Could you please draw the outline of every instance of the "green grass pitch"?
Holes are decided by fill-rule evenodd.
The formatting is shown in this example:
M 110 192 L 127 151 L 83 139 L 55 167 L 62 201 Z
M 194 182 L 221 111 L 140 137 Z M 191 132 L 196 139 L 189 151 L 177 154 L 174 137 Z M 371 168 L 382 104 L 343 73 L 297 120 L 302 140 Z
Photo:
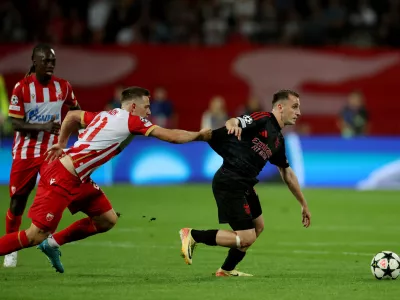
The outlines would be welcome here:
M 188 185 L 165 187 L 136 187 L 125 185 L 104 188 L 115 209 L 123 214 L 115 228 L 109 232 L 62 247 L 62 260 L 67 271 L 63 274 L 55 273 L 42 253 L 34 248 L 23 250 L 19 253 L 19 266 L 13 270 L 0 267 L 0 300 L 25 299 L 57 300 L 70 299 L 78 300 L 113 299 L 123 300 L 142 299 L 188 299 L 193 300 L 226 299 L 397 299 L 400 294 L 400 279 L 379 281 L 373 278 L 369 265 L 374 254 L 382 250 L 389 250 L 400 253 L 400 198 L 398 192 L 360 192 L 349 190 L 333 190 L 311 189 L 305 191 L 312 215 L 312 226 L 308 229 L 302 228 L 300 206 L 284 186 L 259 184 L 257 188 L 263 207 L 266 229 L 239 266 L 239 270 L 255 274 L 254 278 L 218 278 L 211 276 L 225 259 L 227 249 L 200 245 L 195 252 L 192 266 L 187 266 L 179 255 L 180 248 L 179 229 L 186 226 L 207 229 L 218 228 L 215 202 L 209 185 Z M 0 212 L 4 216 L 8 205 L 8 188 L 2 185 L 1 190 Z M 61 229 L 83 215 L 71 216 L 67 210 L 59 227 Z M 4 217 L 0 218 L 0 233 L 4 232 Z M 25 228 L 30 224 L 26 216 L 22 222 Z

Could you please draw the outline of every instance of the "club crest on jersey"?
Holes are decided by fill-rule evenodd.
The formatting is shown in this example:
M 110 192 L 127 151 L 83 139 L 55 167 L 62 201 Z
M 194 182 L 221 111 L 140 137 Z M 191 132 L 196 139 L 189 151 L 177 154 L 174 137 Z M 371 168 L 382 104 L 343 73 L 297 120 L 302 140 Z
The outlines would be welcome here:
M 15 95 L 14 94 L 11 98 L 11 104 L 13 105 L 17 105 L 19 101 L 18 97 Z
M 51 221 L 54 219 L 54 214 L 52 213 L 48 213 L 46 216 L 46 221 L 50 222 Z
M 57 88 L 56 93 L 57 100 L 62 100 L 63 99 L 63 95 L 61 90 L 59 88 L 58 90 Z

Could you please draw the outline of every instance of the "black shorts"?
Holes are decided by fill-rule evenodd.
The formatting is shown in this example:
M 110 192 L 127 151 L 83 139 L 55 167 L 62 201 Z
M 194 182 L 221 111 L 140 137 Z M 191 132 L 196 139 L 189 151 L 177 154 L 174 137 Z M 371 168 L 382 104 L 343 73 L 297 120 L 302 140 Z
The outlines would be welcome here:
M 253 221 L 262 214 L 261 204 L 260 203 L 259 198 L 254 189 L 254 185 L 258 182 L 256 179 L 242 177 L 236 173 L 227 169 L 222 166 L 216 173 L 213 178 L 212 187 L 214 195 L 218 208 L 219 223 L 229 223 L 229 224 L 233 230 L 245 230 L 255 228 Z

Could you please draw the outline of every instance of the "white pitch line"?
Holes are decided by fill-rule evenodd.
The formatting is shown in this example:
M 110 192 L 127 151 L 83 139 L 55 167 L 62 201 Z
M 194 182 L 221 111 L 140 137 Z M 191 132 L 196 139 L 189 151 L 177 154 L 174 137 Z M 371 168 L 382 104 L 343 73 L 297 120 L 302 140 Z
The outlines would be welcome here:
M 392 226 L 338 226 L 321 226 L 315 225 L 310 227 L 309 231 L 334 231 L 359 232 L 373 232 L 392 231 L 396 231 L 400 230 L 400 228 L 397 223 Z M 281 227 L 277 226 L 279 227 L 271 227 L 271 230 L 286 230 L 293 229 L 293 227 Z
M 400 243 L 396 242 L 389 242 L 385 243 L 381 242 L 346 242 L 348 243 L 342 242 L 278 242 L 273 244 L 283 246 L 309 246 L 313 247 L 334 246 L 379 246 L 381 247 L 387 244 L 391 246 L 400 246 Z

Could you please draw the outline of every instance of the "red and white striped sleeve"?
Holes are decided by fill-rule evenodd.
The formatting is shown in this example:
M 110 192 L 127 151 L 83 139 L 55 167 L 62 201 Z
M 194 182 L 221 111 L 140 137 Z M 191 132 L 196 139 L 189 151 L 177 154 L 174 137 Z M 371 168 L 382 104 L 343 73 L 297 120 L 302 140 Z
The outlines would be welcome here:
M 87 127 L 98 114 L 100 114 L 100 112 L 96 112 L 82 111 L 81 114 L 81 124 L 83 127 Z
M 64 104 L 70 107 L 76 107 L 78 104 L 78 102 L 72 88 L 71 84 L 67 81 L 66 80 L 67 94 Z
M 158 126 L 153 124 L 148 120 L 144 118 L 137 116 L 130 115 L 129 118 L 128 123 L 129 131 L 133 134 L 139 135 L 143 135 L 147 136 Z
M 15 85 L 15 86 L 13 90 L 12 95 L 10 99 L 9 112 L 8 114 L 10 117 L 22 119 L 25 117 L 25 112 L 22 88 L 23 90 L 23 86 L 20 82 Z

